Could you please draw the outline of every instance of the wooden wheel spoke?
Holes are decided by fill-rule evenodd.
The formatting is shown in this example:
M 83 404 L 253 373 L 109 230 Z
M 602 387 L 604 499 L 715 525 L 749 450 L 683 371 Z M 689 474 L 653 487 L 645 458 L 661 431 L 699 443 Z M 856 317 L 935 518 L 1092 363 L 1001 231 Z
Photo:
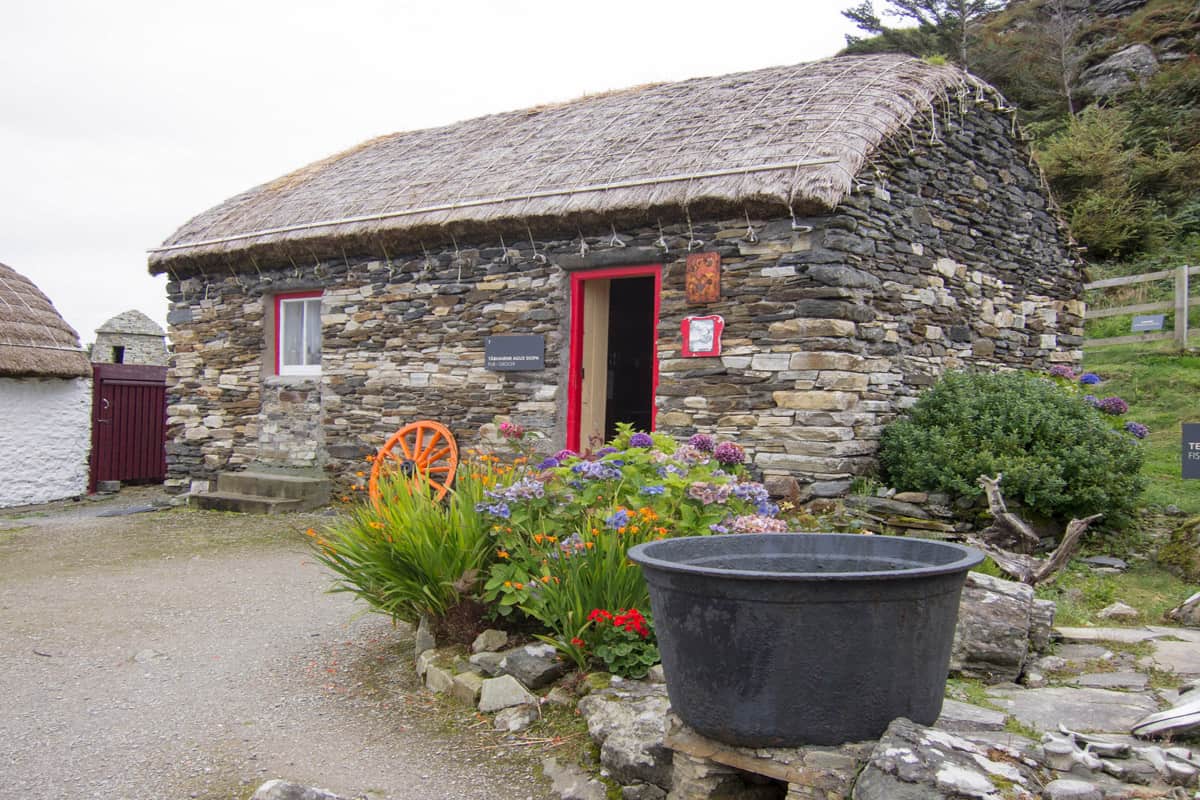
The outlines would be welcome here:
M 436 492 L 439 500 L 448 493 L 458 465 L 457 447 L 452 434 L 444 425 L 428 420 L 422 420 L 404 426 L 392 436 L 376 455 L 372 469 L 369 488 L 372 500 L 378 506 L 380 502 L 380 478 L 393 476 L 399 473 L 414 478 L 419 474 Z

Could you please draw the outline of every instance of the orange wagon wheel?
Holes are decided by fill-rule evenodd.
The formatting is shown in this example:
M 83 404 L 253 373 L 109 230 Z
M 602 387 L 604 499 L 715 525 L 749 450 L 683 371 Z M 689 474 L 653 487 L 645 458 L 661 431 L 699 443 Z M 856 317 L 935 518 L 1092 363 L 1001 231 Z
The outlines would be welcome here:
M 421 420 L 404 426 L 391 437 L 380 450 L 374 460 L 369 481 L 369 492 L 373 503 L 379 505 L 381 493 L 380 482 L 383 477 L 396 472 L 411 477 L 421 473 L 435 491 L 439 501 L 446 495 L 453 480 L 458 464 L 457 444 L 449 429 L 439 423 L 428 420 Z

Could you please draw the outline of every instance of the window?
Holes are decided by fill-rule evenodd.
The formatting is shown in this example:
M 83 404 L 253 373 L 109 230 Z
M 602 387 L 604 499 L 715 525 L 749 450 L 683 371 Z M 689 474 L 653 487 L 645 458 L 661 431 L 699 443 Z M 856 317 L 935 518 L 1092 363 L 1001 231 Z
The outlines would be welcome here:
M 125 346 L 112 346 L 112 363 L 116 364 L 120 364 L 124 363 L 125 350 Z
M 275 341 L 276 363 L 276 373 L 280 375 L 316 375 L 320 374 L 321 350 L 321 291 L 276 295 L 276 337 Z

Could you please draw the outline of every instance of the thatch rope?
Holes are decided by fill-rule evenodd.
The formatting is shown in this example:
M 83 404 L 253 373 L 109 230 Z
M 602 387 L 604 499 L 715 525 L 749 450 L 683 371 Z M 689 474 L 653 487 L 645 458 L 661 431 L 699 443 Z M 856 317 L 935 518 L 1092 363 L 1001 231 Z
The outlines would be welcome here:
M 653 209 L 717 204 L 830 209 L 852 189 L 853 178 L 880 144 L 952 91 L 983 85 L 958 69 L 891 54 L 834 58 L 805 64 L 635 88 L 543 107 L 488 116 L 438 128 L 383 136 L 243 193 L 189 221 L 150 255 L 151 270 L 163 273 L 171 263 L 294 243 L 326 247 L 339 240 L 408 234 L 410 239 L 447 239 L 452 226 L 460 232 L 478 227 L 519 231 L 531 220 L 535 228 L 547 228 L 543 221 L 624 216 Z
M 0 377 L 42 376 L 75 377 L 91 375 L 91 365 L 80 347 L 78 335 L 57 312 L 47 297 L 29 280 L 4 264 L 0 264 Z

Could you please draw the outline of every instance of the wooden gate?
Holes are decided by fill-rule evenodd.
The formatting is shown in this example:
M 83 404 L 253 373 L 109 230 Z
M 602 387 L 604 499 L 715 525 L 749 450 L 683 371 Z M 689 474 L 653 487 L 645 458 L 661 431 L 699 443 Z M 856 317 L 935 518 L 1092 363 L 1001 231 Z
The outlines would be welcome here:
M 122 364 L 93 364 L 93 408 L 89 490 L 94 492 L 99 481 L 115 480 L 125 482 L 161 482 L 166 476 L 165 442 L 166 400 L 166 367 Z

